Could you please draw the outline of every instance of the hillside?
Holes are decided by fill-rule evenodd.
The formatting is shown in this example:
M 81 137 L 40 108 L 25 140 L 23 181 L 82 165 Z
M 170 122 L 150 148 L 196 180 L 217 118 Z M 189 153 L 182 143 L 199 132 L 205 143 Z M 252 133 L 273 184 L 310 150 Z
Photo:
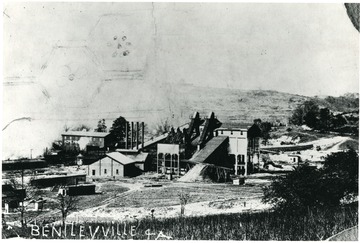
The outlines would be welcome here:
M 299 104 L 303 102 L 308 97 L 267 90 L 250 90 L 248 91 L 233 89 L 202 87 L 187 85 L 182 86 L 176 85 L 171 88 L 169 93 L 172 99 L 171 106 L 173 115 L 178 114 L 187 120 L 193 111 L 199 111 L 203 117 L 213 110 L 220 121 L 225 122 L 233 122 L 248 123 L 257 118 L 268 121 L 279 121 L 283 123 L 287 123 L 292 110 Z
M 333 111 L 342 112 L 350 112 L 355 111 L 359 109 L 359 94 L 357 93 L 347 93 L 347 94 L 337 97 L 328 96 L 324 98 L 321 98 L 315 97 L 314 101 L 315 100 L 318 104 L 320 106 L 324 106 L 328 108 Z
M 127 82 L 103 81 L 95 93 L 89 92 L 79 92 L 77 96 L 73 96 L 74 90 L 80 90 L 78 86 L 65 85 L 56 92 L 51 93 L 46 87 L 36 83 L 17 85 L 4 85 L 3 107 L 4 125 L 15 119 L 26 117 L 30 119 L 13 123 L 3 132 L 3 158 L 14 158 L 28 155 L 31 150 L 34 156 L 42 154 L 45 147 L 49 147 L 54 140 L 59 138 L 65 126 L 72 128 L 84 124 L 94 129 L 99 119 L 105 119 L 107 127 L 110 128 L 114 120 L 121 115 L 130 121 L 144 121 L 147 125 L 149 132 L 154 133 L 157 125 L 166 121 L 175 127 L 189 122 L 189 117 L 197 110 L 201 116 L 206 116 L 212 110 L 221 122 L 232 123 L 251 123 L 255 119 L 259 118 L 265 121 L 273 122 L 278 121 L 284 124 L 288 124 L 288 119 L 297 105 L 310 97 L 303 96 L 267 90 L 242 90 L 226 88 L 199 87 L 184 83 L 172 84 L 140 81 Z M 344 98 L 327 98 L 323 99 L 317 98 L 318 102 L 324 104 L 330 103 L 332 111 L 345 111 L 358 109 L 358 96 L 348 96 Z M 77 103 L 78 98 L 85 103 L 84 107 Z M 19 142 L 24 146 L 18 147 L 14 144 Z M 71 99 L 63 98 L 71 95 Z
M 185 123 L 193 111 L 199 111 L 202 116 L 206 116 L 209 112 L 214 111 L 219 120 L 223 122 L 246 123 L 251 123 L 254 119 L 259 118 L 264 121 L 274 122 L 278 121 L 287 125 L 288 120 L 296 106 L 308 99 L 314 99 L 320 105 L 328 107 L 333 111 L 344 112 L 358 110 L 358 97 L 349 95 L 338 97 L 315 98 L 269 90 L 245 90 L 192 86 L 194 85 L 175 85 L 168 89 L 168 94 L 171 98 L 170 106 L 174 115 L 174 119 L 178 116 Z

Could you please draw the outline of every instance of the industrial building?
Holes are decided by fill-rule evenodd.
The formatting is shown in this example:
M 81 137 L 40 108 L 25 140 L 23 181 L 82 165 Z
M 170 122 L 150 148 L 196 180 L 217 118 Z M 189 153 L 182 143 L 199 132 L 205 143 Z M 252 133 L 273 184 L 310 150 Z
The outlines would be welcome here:
M 137 162 L 133 159 L 119 152 L 113 152 L 106 154 L 106 156 L 93 163 L 88 165 L 87 172 L 88 177 L 116 177 L 135 176 L 141 173 L 143 171 L 139 168 L 141 165 L 136 166 Z
M 16 189 L 12 187 L 14 186 L 7 184 L 3 184 L 2 187 L 2 206 L 4 207 L 4 211 L 7 213 L 8 213 L 19 206 L 20 202 L 22 202 L 26 196 L 26 190 L 24 189 Z
M 261 130 L 257 123 L 255 123 L 250 126 L 240 126 L 232 127 L 228 123 L 228 126 L 219 128 L 214 131 L 214 136 L 218 136 L 222 137 L 224 136 L 229 138 L 229 147 L 228 151 L 231 163 L 234 167 L 234 175 L 248 175 L 249 164 L 253 166 L 259 164 L 260 152 L 259 148 L 260 144 Z
M 45 160 L 39 159 L 19 159 L 17 160 L 3 160 L 2 163 L 2 169 L 3 171 L 10 170 L 19 170 L 28 169 L 43 168 L 47 166 L 47 164 Z
M 260 139 L 262 132 L 259 125 L 259 121 L 255 120 L 254 123 L 248 126 L 231 125 L 227 124 L 225 128 L 212 111 L 205 119 L 201 119 L 199 113 L 195 111 L 188 126 L 181 131 L 178 127 L 176 132 L 172 129 L 164 140 L 157 144 L 157 154 L 156 158 L 157 172 L 163 174 L 172 174 L 176 176 L 180 176 L 187 172 L 196 164 L 207 164 L 216 166 L 225 170 L 229 173 L 229 168 L 233 170 L 232 174 L 246 176 L 254 171 L 254 166 L 259 164 L 260 150 L 259 151 Z
M 301 156 L 297 154 L 289 154 L 288 157 L 288 162 L 291 163 L 299 163 L 303 160 L 301 160 Z
M 73 174 L 71 175 L 51 175 L 39 176 L 36 178 L 31 180 L 30 183 L 32 186 L 43 187 L 51 187 L 61 185 L 76 185 L 80 183 L 82 183 L 86 181 L 86 174 Z
M 110 142 L 110 133 L 104 132 L 98 132 L 76 131 L 68 131 L 61 134 L 62 136 L 62 142 L 64 147 L 68 146 L 69 147 L 76 147 L 82 150 L 86 149 L 87 146 L 92 146 L 100 148 L 105 148 L 109 146 Z
M 80 184 L 76 185 L 73 185 L 63 186 L 59 188 L 58 194 L 60 194 L 64 196 L 68 195 L 71 196 L 86 195 L 90 195 L 95 194 L 95 185 L 93 184 Z

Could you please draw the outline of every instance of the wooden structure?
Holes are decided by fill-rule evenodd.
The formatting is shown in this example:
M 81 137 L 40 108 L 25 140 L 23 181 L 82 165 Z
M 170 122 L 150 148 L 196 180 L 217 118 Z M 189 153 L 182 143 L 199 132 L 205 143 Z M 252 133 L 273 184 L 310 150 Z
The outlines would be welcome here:
M 106 156 L 93 163 L 89 165 L 88 164 L 87 175 L 91 177 L 116 177 L 135 176 L 140 174 L 141 170 L 135 166 L 136 161 L 129 157 L 119 152 L 113 152 L 106 154 Z
M 157 173 L 160 174 L 180 175 L 180 145 L 178 144 L 157 144 Z

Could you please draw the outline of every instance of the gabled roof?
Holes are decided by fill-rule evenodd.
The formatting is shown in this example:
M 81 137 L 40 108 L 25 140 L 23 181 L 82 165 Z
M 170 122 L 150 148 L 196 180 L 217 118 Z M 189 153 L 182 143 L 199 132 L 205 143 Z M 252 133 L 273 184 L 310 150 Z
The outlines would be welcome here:
M 113 152 L 106 154 L 106 156 L 112 159 L 121 164 L 125 165 L 133 163 L 137 162 L 136 161 L 129 157 L 122 154 L 118 152 Z
M 229 122 L 226 122 L 222 123 L 221 127 L 217 129 L 221 129 L 236 130 L 247 130 L 254 124 L 252 123 L 243 123 Z
M 297 154 L 290 154 L 287 156 L 292 157 L 301 157 L 301 155 Z
M 128 155 L 126 156 L 132 159 L 137 162 L 145 162 L 146 158 L 147 160 L 148 154 L 149 153 L 138 153 L 140 154 L 132 155 Z
M 96 132 L 88 131 L 90 132 L 80 131 L 68 131 L 63 133 L 62 132 L 62 136 L 73 136 L 90 137 L 105 137 L 109 135 L 111 133 L 103 132 Z
M 153 144 L 160 142 L 162 140 L 166 139 L 168 137 L 168 133 L 163 133 L 165 134 L 160 135 L 145 142 L 144 143 L 144 148 L 145 148 L 152 145 Z M 140 149 L 142 148 L 142 144 L 140 143 L 138 146 L 139 150 Z M 136 146 L 132 148 L 135 150 L 136 148 Z
M 216 150 L 216 149 L 224 143 L 228 141 L 228 137 L 226 136 L 219 136 L 213 138 L 208 142 L 205 145 L 201 150 L 196 152 L 192 157 L 193 158 L 189 159 L 190 161 L 200 163 L 204 163 Z

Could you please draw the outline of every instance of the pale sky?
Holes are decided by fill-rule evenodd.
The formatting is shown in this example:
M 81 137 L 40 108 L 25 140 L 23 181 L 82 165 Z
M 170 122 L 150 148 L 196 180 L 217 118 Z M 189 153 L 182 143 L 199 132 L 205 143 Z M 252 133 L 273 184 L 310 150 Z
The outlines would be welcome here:
M 177 82 L 186 82 L 198 85 L 247 89 L 269 89 L 305 95 L 340 95 L 347 92 L 357 92 L 359 76 L 359 34 L 352 25 L 342 4 L 256 4 L 234 3 L 223 4 L 209 3 L 154 3 L 137 3 L 133 4 L 115 3 L 6 3 L 4 21 L 4 77 L 31 76 L 39 79 L 41 69 L 55 45 L 74 45 L 69 43 L 82 43 L 94 52 L 103 69 L 125 68 L 146 70 L 144 80 L 170 83 Z M 123 35 L 129 38 L 132 50 L 127 60 L 115 60 L 110 56 L 115 48 L 108 43 L 110 35 Z
M 353 26 L 342 4 L 313 4 L 177 3 L 62 3 L 6 3 L 4 5 L 3 22 L 3 104 L 2 119 L 3 127 L 15 119 L 20 119 L 8 126 L 2 134 L 2 158 L 10 158 L 22 156 L 28 157 L 31 150 L 34 156 L 39 155 L 59 137 L 65 126 L 84 124 L 94 127 L 99 119 L 105 119 L 109 128 L 114 119 L 121 115 L 129 119 L 145 121 L 149 126 L 159 124 L 164 118 L 174 116 L 172 106 L 177 106 L 172 83 L 188 83 L 196 85 L 225 88 L 273 90 L 309 96 L 318 95 L 341 95 L 347 92 L 359 92 L 359 34 Z

